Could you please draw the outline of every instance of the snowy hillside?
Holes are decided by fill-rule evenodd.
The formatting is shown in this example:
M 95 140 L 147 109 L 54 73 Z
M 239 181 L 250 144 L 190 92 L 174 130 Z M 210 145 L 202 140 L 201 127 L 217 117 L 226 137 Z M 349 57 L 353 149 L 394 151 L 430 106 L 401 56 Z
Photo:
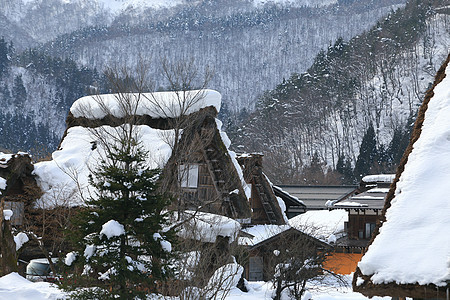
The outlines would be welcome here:
M 215 70 L 215 76 L 208 86 L 221 92 L 223 96 L 222 117 L 228 127 L 230 118 L 253 110 L 257 97 L 294 72 L 302 72 L 310 66 L 316 53 L 341 35 L 348 39 L 368 28 L 391 9 L 402 6 L 405 0 L 388 0 L 375 3 L 369 0 L 349 1 L 331 1 L 289 0 L 265 1 L 254 0 L 166 1 L 144 1 L 32 0 L 5 0 L 0 2 L 0 36 L 4 36 L 7 43 L 12 42 L 14 50 L 9 55 L 10 64 L 22 69 L 24 87 L 28 95 L 26 104 L 21 110 L 13 109 L 14 103 L 23 101 L 11 93 L 16 72 L 10 72 L 7 76 L 4 95 L 0 94 L 0 104 L 8 107 L 4 112 L 14 112 L 14 116 L 5 116 L 2 124 L 10 124 L 11 130 L 23 127 L 24 122 L 46 127 L 32 142 L 44 143 L 51 148 L 55 148 L 61 135 L 67 109 L 76 98 L 89 94 L 89 86 L 102 87 L 102 82 L 88 74 L 95 68 L 100 72 L 107 66 L 122 65 L 134 67 L 142 56 L 154 72 L 149 74 L 163 90 L 166 85 L 158 75 L 162 57 L 172 61 L 194 58 L 198 65 L 209 65 Z M 75 79 L 71 70 L 63 73 L 60 62 L 48 63 L 47 54 L 56 58 L 73 58 L 78 64 L 79 73 Z M 18 150 L 26 141 L 7 140 L 1 146 Z M 48 42 L 36 52 L 21 53 L 27 46 L 34 46 Z M 32 60 L 19 58 L 33 56 L 37 53 L 42 57 Z M 30 150 L 29 140 L 22 149 Z M 47 136 L 50 130 L 52 137 Z
M 359 176 L 374 172 L 394 171 L 404 149 L 399 143 L 404 140 L 408 142 L 408 129 L 427 90 L 432 82 L 438 68 L 449 52 L 450 38 L 449 15 L 437 7 L 418 6 L 414 0 L 407 7 L 391 15 L 369 31 L 347 42 L 340 40 L 318 55 L 308 72 L 303 74 L 295 74 L 261 98 L 257 110 L 237 133 L 235 142 L 242 143 L 242 148 L 269 153 L 268 161 L 273 162 L 271 175 L 288 180 L 298 180 L 304 168 L 315 165 L 324 172 L 330 167 L 336 169 L 340 161 L 346 161 L 353 167 L 360 157 L 360 148 L 365 137 L 368 142 L 370 130 L 372 124 L 374 144 L 365 150 L 370 164 Z M 286 171 L 285 165 L 295 166 L 291 170 L 297 179 L 281 173 Z M 269 128 L 262 133 L 260 128 Z M 274 119 L 280 120 L 273 124 Z
M 173 13 L 167 10 L 176 7 L 180 8 L 197 6 L 204 1 L 172 0 L 168 1 L 160 0 L 2 0 L 0 4 L 0 22 L 8 23 L 7 27 L 2 26 L 0 30 L 0 36 L 10 37 L 16 44 L 22 47 L 49 41 L 62 34 L 66 34 L 85 27 L 109 25 L 115 22 L 123 23 L 139 23 L 149 16 L 154 16 L 159 14 L 169 16 Z M 238 0 L 238 5 L 252 9 L 266 5 L 279 4 L 298 7 L 303 6 L 319 7 L 333 4 L 337 0 L 322 0 L 318 1 L 304 0 Z M 26 31 L 32 38 L 25 41 L 15 35 Z
M 303 72 L 310 66 L 316 53 L 340 36 L 348 39 L 368 28 L 392 9 L 402 5 L 405 1 L 390 1 L 374 4 L 366 0 L 357 1 L 358 5 L 347 4 L 318 7 L 290 6 L 292 1 L 287 1 L 282 5 L 274 5 L 271 1 L 264 5 L 256 5 L 252 2 L 239 0 L 228 1 L 217 0 L 197 2 L 164 10 L 149 12 L 137 18 L 130 12 L 117 17 L 111 26 L 92 27 L 62 36 L 43 47 L 44 51 L 58 57 L 68 57 L 84 65 L 95 67 L 100 70 L 112 65 L 126 65 L 132 67 L 139 63 L 140 56 L 155 70 L 161 65 L 161 58 L 166 58 L 170 61 L 185 60 L 192 58 L 200 65 L 209 65 L 216 71 L 209 87 L 220 91 L 224 97 L 225 106 L 229 111 L 236 113 L 244 109 L 248 111 L 254 110 L 255 98 L 293 72 Z M 157 71 L 152 72 L 150 76 L 158 80 Z M 168 83 L 159 81 L 159 86 L 164 86 Z M 294 3 L 312 3 L 307 1 Z

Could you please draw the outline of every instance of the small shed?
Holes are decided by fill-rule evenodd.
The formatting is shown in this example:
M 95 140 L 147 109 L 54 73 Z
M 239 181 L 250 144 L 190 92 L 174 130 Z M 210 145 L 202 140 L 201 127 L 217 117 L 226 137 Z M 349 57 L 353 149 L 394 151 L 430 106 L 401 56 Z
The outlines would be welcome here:
M 326 243 L 290 226 L 278 226 L 278 228 L 274 227 L 269 227 L 262 230 L 268 230 L 266 238 L 257 238 L 254 244 L 248 245 L 248 261 L 245 267 L 245 277 L 251 281 L 269 281 L 274 274 L 276 265 L 281 262 L 279 256 L 281 252 L 290 251 L 294 256 L 296 252 L 306 255 L 313 255 L 318 252 L 323 253 L 330 251 L 332 247 Z M 244 243 L 241 239 L 240 244 Z

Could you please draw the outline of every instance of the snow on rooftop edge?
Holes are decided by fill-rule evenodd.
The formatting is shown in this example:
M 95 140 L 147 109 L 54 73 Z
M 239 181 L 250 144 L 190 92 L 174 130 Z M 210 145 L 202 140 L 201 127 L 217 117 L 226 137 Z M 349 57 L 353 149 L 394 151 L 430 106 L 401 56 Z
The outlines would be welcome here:
M 386 219 L 378 234 L 358 265 L 363 275 L 371 276 L 372 282 L 376 284 L 395 282 L 399 284 L 412 284 L 446 286 L 450 278 L 450 187 L 448 183 L 450 179 L 450 116 L 450 76 L 446 76 L 434 89 L 434 96 L 430 99 L 418 140 L 414 143 L 412 151 L 397 184 L 395 195 L 391 202 L 391 206 L 386 213 Z M 445 70 L 446 75 L 450 73 L 450 65 Z
M 214 106 L 219 113 L 221 105 L 221 94 L 214 90 L 206 89 L 204 90 L 178 91 L 166 92 L 109 94 L 86 96 L 75 101 L 69 111 L 77 118 L 82 117 L 90 119 L 101 119 L 109 114 L 119 118 L 124 117 L 124 111 L 121 107 L 120 103 L 131 101 L 137 106 L 136 115 L 148 115 L 153 118 L 171 118 L 180 116 L 182 113 L 186 115 L 196 112 L 205 107 Z
M 242 245 L 253 246 L 276 235 L 289 229 L 292 226 L 286 225 L 282 225 L 264 224 L 262 225 L 256 225 L 244 228 L 241 230 L 244 232 L 252 235 L 254 237 L 239 237 L 239 244 Z
M 373 182 L 377 182 L 392 183 L 395 178 L 395 174 L 377 174 L 375 175 L 368 175 L 363 177 L 362 180 L 364 182 L 368 183 Z

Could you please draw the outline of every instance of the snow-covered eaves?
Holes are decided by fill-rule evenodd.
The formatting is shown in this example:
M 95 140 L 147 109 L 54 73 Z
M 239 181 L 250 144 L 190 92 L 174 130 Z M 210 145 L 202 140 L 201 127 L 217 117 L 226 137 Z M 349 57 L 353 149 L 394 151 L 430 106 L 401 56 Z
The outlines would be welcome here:
M 286 191 L 281 188 L 281 187 L 274 185 L 272 185 L 272 188 L 276 196 L 280 197 L 291 206 L 299 206 L 306 207 L 306 206 L 303 201 L 300 200 L 296 197 L 290 194 Z
M 450 195 L 450 136 L 450 75 L 449 55 L 446 62 L 437 74 L 433 90 L 428 92 L 419 113 L 412 136 L 411 143 L 406 152 L 407 157 L 399 167 L 398 181 L 394 182 L 395 193 L 387 199 L 382 220 L 382 224 L 358 266 L 354 281 L 354 289 L 369 296 L 378 295 L 405 296 L 427 298 L 425 291 L 429 290 L 429 297 L 443 298 L 450 285 L 450 203 L 448 195 Z
M 212 90 L 206 89 L 204 90 L 179 91 L 146 93 L 125 93 L 111 94 L 95 95 L 83 97 L 74 102 L 70 110 L 75 118 L 102 119 L 108 115 L 118 118 L 125 118 L 125 112 L 129 112 L 129 109 L 124 109 L 124 105 L 135 108 L 134 114 L 140 116 L 147 115 L 153 118 L 174 118 L 183 115 L 188 115 L 198 111 L 203 108 L 213 106 L 219 113 L 221 104 L 221 96 L 219 92 Z
M 384 206 L 385 199 L 390 189 L 384 188 L 373 188 L 367 191 L 353 196 L 348 199 L 342 201 L 334 202 L 331 206 L 335 208 L 345 208 L 372 209 L 381 210 Z
M 363 177 L 362 180 L 363 182 L 368 183 L 380 182 L 381 183 L 392 183 L 395 177 L 395 174 L 377 174 L 375 175 L 368 175 Z
M 286 231 L 292 229 L 310 237 L 325 243 L 332 243 L 338 238 L 344 236 L 344 224 L 348 219 L 348 213 L 343 209 L 328 211 L 329 210 L 316 211 L 309 211 L 290 219 L 288 225 L 256 225 L 241 229 L 247 236 L 239 237 L 239 244 L 242 245 L 253 247 L 265 242 Z

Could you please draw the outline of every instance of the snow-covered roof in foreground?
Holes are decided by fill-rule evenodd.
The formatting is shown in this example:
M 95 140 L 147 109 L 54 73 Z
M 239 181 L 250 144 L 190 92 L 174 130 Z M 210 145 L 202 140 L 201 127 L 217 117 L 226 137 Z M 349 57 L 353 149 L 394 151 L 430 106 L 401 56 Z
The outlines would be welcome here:
M 391 206 L 386 213 L 386 221 L 380 229 L 379 233 L 358 265 L 363 275 L 371 275 L 371 280 L 376 284 L 395 282 L 401 284 L 434 284 L 438 286 L 447 285 L 450 277 L 450 140 L 450 70 L 450 64 L 446 69 L 447 76 L 434 88 L 434 95 L 428 104 L 423 123 L 420 136 L 414 144 L 404 169 L 398 182 L 394 197 L 391 202 Z
M 335 240 L 335 237 L 338 238 L 344 234 L 344 223 L 348 221 L 348 213 L 343 209 L 329 210 L 308 211 L 289 220 L 290 225 L 295 228 L 320 240 L 327 242 Z
M 123 103 L 133 103 L 136 108 L 136 115 L 148 115 L 154 118 L 170 118 L 193 113 L 205 107 L 214 106 L 219 113 L 221 104 L 221 96 L 219 92 L 212 90 L 206 89 L 204 90 L 180 91 L 169 92 L 139 93 L 107 94 L 88 96 L 83 97 L 74 102 L 70 110 L 74 117 L 84 117 L 90 119 L 101 119 L 110 114 L 116 117 L 120 118 L 124 117 L 124 111 L 129 111 L 123 108 Z
M 105 152 L 101 143 L 94 144 L 98 139 L 91 129 L 78 126 L 67 129 L 67 134 L 62 143 L 59 150 L 55 151 L 52 155 L 53 160 L 36 163 L 34 172 L 37 176 L 37 180 L 44 193 L 38 204 L 46 207 L 50 207 L 54 205 L 78 205 L 82 204 L 82 197 L 89 197 L 89 187 L 88 176 L 93 168 L 99 163 L 102 157 L 105 157 Z M 174 135 L 173 130 L 158 130 L 145 125 L 134 126 L 144 148 L 149 154 L 147 159 L 147 163 L 150 168 L 163 168 L 171 154 L 170 142 Z M 123 125 L 115 128 L 108 126 L 102 126 L 96 129 L 103 134 L 110 134 L 116 137 L 116 130 L 129 125 Z M 81 196 L 79 187 L 81 188 Z

